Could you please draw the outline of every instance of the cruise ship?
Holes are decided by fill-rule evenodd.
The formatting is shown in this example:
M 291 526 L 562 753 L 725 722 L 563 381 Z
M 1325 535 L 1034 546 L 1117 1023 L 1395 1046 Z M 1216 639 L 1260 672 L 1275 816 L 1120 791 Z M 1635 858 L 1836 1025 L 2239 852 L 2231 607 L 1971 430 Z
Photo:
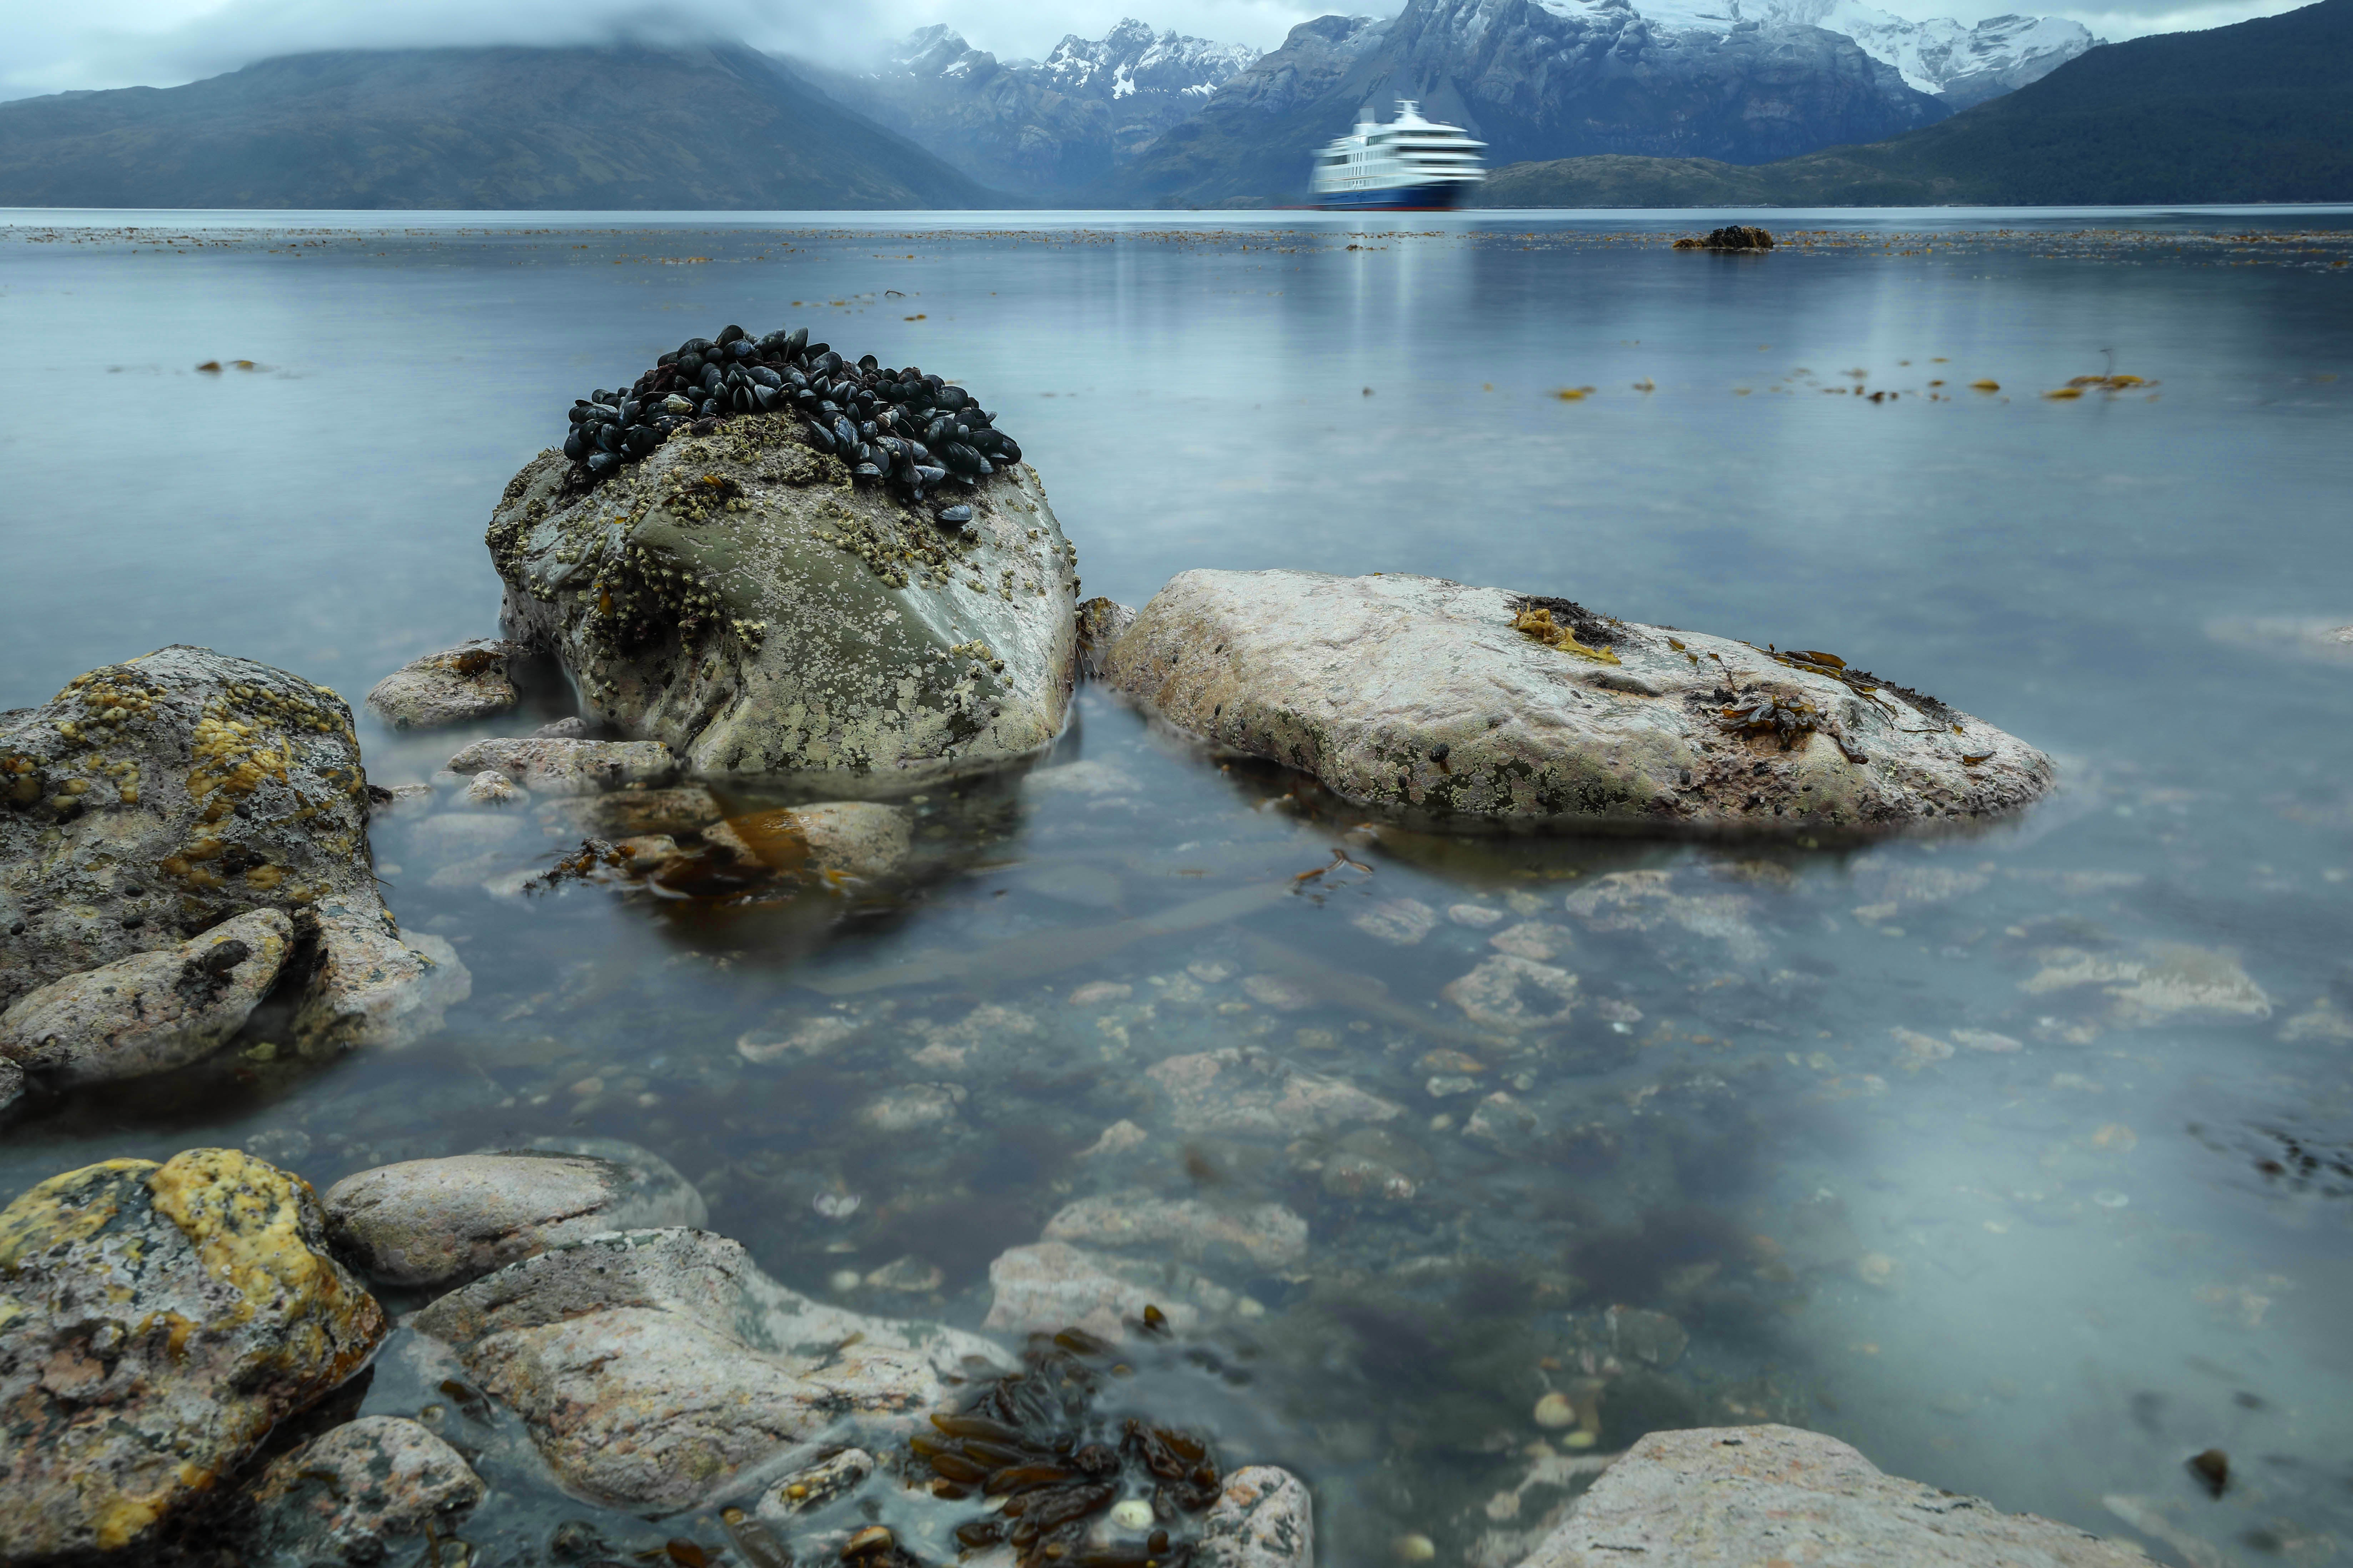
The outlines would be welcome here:
M 1461 128 L 1425 121 L 1414 100 L 1399 100 L 1397 118 L 1385 126 L 1368 119 L 1360 121 L 1351 134 L 1333 140 L 1316 156 L 1311 185 L 1314 205 L 1322 209 L 1423 210 L 1452 208 L 1484 177 L 1478 151 L 1487 145 L 1469 136 Z

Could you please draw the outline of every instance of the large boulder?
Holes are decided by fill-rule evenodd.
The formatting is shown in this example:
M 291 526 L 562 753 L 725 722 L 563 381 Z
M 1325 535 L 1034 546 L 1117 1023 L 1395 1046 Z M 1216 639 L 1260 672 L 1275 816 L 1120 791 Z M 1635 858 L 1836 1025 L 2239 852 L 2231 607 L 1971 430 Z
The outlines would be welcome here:
M 1035 471 L 1018 463 L 926 504 L 852 479 L 840 459 L 818 450 L 797 418 L 783 413 L 736 417 L 709 437 L 681 429 L 596 489 L 585 488 L 563 453 L 544 451 L 508 485 L 487 531 L 493 562 L 508 585 L 501 624 L 510 637 L 554 648 L 574 678 L 588 714 L 632 737 L 668 742 L 693 773 L 830 773 L 904 784 L 986 768 L 1039 751 L 1060 731 L 1073 677 L 1076 628 L 1072 558 Z M 940 499 L 970 508 L 970 521 L 946 526 L 933 516 Z
M 280 910 L 293 920 L 298 945 L 334 954 L 393 931 L 373 879 L 366 833 L 370 797 L 348 707 L 332 692 L 264 664 L 178 645 L 77 677 L 45 707 L 0 715 L 0 1008 L 49 983 L 140 953 L 167 950 L 255 910 Z M 419 991 L 414 1005 L 371 1010 L 412 1035 L 454 995 L 459 973 L 433 975 L 445 960 L 385 936 L 399 960 L 366 963 L 376 985 Z M 377 1037 L 346 1007 L 306 1014 L 336 1024 L 334 1044 L 370 1043 Z
M 329 1235 L 338 1250 L 373 1280 L 408 1287 L 444 1287 L 464 1282 L 556 1246 L 609 1231 L 706 1224 L 708 1212 L 699 1194 L 672 1166 L 647 1151 L 608 1140 L 582 1140 L 554 1146 L 406 1162 L 357 1173 L 332 1185 L 323 1197 Z
M 1970 716 L 1811 650 L 1783 653 L 1725 638 L 1614 620 L 1567 603 L 1401 574 L 1345 578 L 1308 573 L 1191 571 L 1175 577 L 1142 610 L 1106 659 L 1106 679 L 1155 715 L 1224 749 L 1307 771 L 1345 799 L 1467 826 L 1609 826 L 1694 830 L 1864 831 L 2011 812 L 2050 789 L 2052 765 L 2042 752 Z
M 68 1084 L 105 1081 L 164 1071 L 199 1059 L 237 1033 L 276 980 L 293 938 L 292 921 L 279 910 L 257 910 L 171 948 L 138 954 L 58 980 L 18 999 L 0 1016 L 0 1057 Z
M 1652 1432 L 1609 1466 L 1520 1568 L 1598 1568 L 1636 1558 L 1689 1568 L 1743 1568 L 1770 1560 L 1813 1563 L 1905 1564 L 1908 1568 L 2147 1568 L 2141 1552 L 2034 1515 L 2006 1515 L 1985 1501 L 1884 1475 L 1852 1447 L 1820 1434 L 1776 1425 Z
M 681 1227 L 615 1233 L 558 1247 L 514 1264 L 440 1298 L 412 1320 L 418 1331 L 454 1346 L 473 1382 L 520 1415 L 557 1479 L 576 1495 L 617 1508 L 669 1511 L 707 1501 L 747 1468 L 779 1468 L 817 1453 L 818 1443 L 899 1444 L 976 1364 L 1003 1368 L 1008 1359 L 992 1342 L 953 1329 L 871 1318 L 820 1304 L 766 1278 L 734 1241 Z
M 47 1179 L 0 1211 L 0 1562 L 131 1547 L 249 1458 L 278 1422 L 314 1403 L 363 1366 L 386 1331 L 378 1303 L 324 1250 L 320 1207 L 307 1183 L 237 1150 L 186 1151 L 166 1163 L 116 1159 Z

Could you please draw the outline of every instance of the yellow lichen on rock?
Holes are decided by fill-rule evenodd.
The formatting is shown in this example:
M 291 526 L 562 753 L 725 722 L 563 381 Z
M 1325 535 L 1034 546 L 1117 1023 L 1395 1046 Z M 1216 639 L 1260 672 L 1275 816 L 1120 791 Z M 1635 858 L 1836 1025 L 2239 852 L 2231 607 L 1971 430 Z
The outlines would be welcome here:
M 308 1184 L 238 1150 L 203 1149 L 185 1152 L 157 1169 L 148 1181 L 155 1208 L 185 1232 L 208 1273 L 235 1286 L 244 1298 L 237 1313 L 248 1321 L 266 1307 L 308 1324 L 316 1335 L 320 1315 L 340 1319 L 361 1302 L 375 1311 L 373 1299 L 353 1288 L 348 1275 L 310 1247 L 301 1225 L 302 1200 L 317 1201 Z
M 0 1213 L 0 1279 L 14 1275 L 22 1261 L 34 1255 L 84 1240 L 100 1233 L 121 1210 L 120 1194 L 111 1198 L 97 1196 L 97 1189 L 111 1184 L 121 1188 L 131 1180 L 160 1168 L 154 1161 L 116 1158 L 48 1178 L 25 1192 Z

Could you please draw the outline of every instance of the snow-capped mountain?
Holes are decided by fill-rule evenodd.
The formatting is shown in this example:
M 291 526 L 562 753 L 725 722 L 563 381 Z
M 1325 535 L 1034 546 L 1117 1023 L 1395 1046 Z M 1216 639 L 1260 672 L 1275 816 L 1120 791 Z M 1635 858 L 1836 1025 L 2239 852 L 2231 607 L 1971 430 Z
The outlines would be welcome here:
M 1222 86 L 1258 59 L 1260 50 L 1162 32 L 1129 17 L 1099 40 L 1067 35 L 1044 60 L 999 60 L 942 24 L 913 33 L 868 72 L 833 70 L 796 63 L 838 100 L 890 126 L 965 173 L 1001 191 L 1039 199 L 1065 195 L 1098 181 L 1175 124 L 1190 117 Z
M 1101 40 L 1089 41 L 1069 34 L 1035 69 L 1039 78 L 1065 93 L 1106 95 L 1114 101 L 1144 93 L 1170 92 L 1199 101 L 1259 58 L 1261 51 L 1250 46 L 1219 44 L 1167 31 L 1156 36 L 1144 22 L 1124 18 Z
M 1898 69 L 1907 85 L 1961 109 L 2026 85 L 2102 42 L 2078 23 L 2061 18 L 2006 15 L 1967 26 L 1948 17 L 1914 23 L 1857 0 L 1633 0 L 1639 13 L 1659 26 L 1723 35 L 1743 22 L 1817 26 L 1850 37 L 1870 56 Z M 1588 9 L 1582 0 L 1543 0 L 1548 7 L 1564 14 Z

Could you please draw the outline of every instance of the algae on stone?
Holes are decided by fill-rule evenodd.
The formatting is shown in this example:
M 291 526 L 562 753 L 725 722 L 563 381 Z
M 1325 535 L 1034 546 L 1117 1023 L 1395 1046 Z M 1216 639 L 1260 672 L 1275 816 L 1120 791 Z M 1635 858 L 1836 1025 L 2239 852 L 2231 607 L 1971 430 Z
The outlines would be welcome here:
M 200 1148 L 162 1163 L 116 1159 L 49 1178 L 0 1210 L 0 1540 L 9 1559 L 129 1548 L 251 1456 L 277 1423 L 314 1403 L 363 1366 L 386 1330 L 378 1303 L 325 1253 L 319 1205 L 308 1184 L 240 1151 Z

